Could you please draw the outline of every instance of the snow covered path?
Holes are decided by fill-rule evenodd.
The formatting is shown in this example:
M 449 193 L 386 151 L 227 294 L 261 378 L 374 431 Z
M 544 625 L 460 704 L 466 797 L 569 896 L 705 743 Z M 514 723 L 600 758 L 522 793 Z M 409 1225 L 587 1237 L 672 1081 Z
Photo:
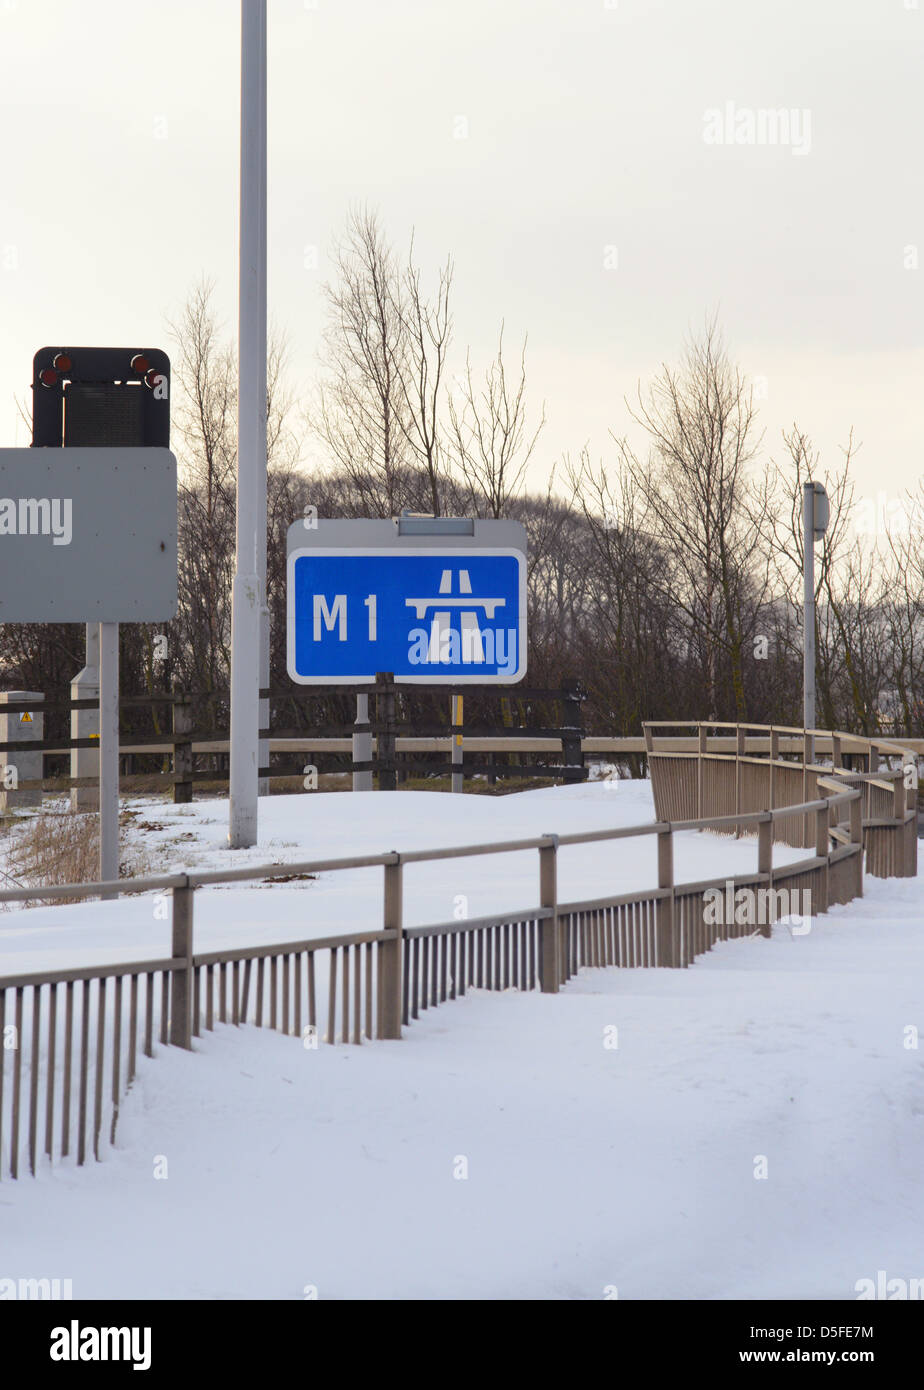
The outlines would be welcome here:
M 868 881 L 865 899 L 819 918 L 804 937 L 775 926 L 772 939 L 725 942 L 686 971 L 585 971 L 557 996 L 472 993 L 415 1021 L 400 1042 L 312 1050 L 281 1036 L 225 1027 L 197 1042 L 195 1057 L 167 1051 L 145 1064 L 122 1110 L 117 1152 L 80 1171 L 67 1167 L 0 1188 L 0 1275 L 72 1278 L 74 1297 L 305 1298 L 449 1297 L 601 1299 L 631 1298 L 855 1298 L 859 1279 L 924 1277 L 924 1075 L 911 1028 L 924 1029 L 924 897 L 922 881 Z M 574 795 L 551 792 L 503 799 L 515 819 L 538 794 L 547 830 Z M 699 837 L 700 858 L 751 863 L 754 846 Z M 18 934 L 26 917 L 61 919 L 71 908 L 24 914 L 0 932 Z M 51 923 L 29 929 L 62 941 Z

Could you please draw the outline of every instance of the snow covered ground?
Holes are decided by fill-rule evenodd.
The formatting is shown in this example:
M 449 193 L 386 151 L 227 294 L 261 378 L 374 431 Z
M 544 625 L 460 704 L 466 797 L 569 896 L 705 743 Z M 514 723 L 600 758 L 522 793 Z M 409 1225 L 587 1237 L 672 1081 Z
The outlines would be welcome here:
M 856 1298 L 861 1279 L 924 1277 L 924 1079 L 915 1029 L 924 1028 L 924 895 L 921 880 L 867 881 L 865 899 L 817 919 L 806 936 L 775 926 L 772 938 L 723 943 L 688 971 L 586 970 L 557 996 L 472 993 L 425 1015 L 398 1042 L 306 1049 L 296 1040 L 227 1025 L 196 1042 L 196 1056 L 165 1050 L 144 1064 L 122 1110 L 116 1151 L 82 1170 L 67 1166 L 0 1187 L 0 1277 L 69 1277 L 75 1297 L 232 1298 L 607 1298 Z M 653 816 L 648 785 L 617 782 L 491 798 L 406 792 L 273 798 L 261 803 L 261 846 L 246 854 L 225 850 L 227 803 L 147 807 L 151 869 L 373 851 L 641 822 Z M 196 944 L 289 939 L 379 920 L 381 870 L 347 872 L 289 885 L 206 890 L 196 894 Z M 163 951 L 168 926 L 139 898 L 0 915 L 0 971 Z M 450 918 L 456 894 L 467 895 L 469 915 L 537 901 L 538 856 L 533 852 L 409 868 L 405 916 L 412 922 Z M 631 841 L 562 850 L 559 893 L 565 900 L 654 882 L 654 841 Z M 691 834 L 676 837 L 676 879 L 748 871 L 756 861 L 756 842 Z M 776 863 L 796 856 L 777 846 Z
M 128 801 L 125 809 L 139 813 L 128 833 L 130 846 L 142 843 L 149 873 L 293 862 L 419 848 L 496 842 L 539 835 L 645 823 L 655 819 L 649 783 L 614 780 L 495 797 L 422 792 L 305 794 L 261 799 L 259 845 L 250 850 L 228 851 L 228 800 L 206 800 L 183 806 L 147 801 Z M 316 881 L 285 885 L 262 881 L 198 891 L 195 897 L 195 941 L 199 950 L 300 939 L 381 926 L 382 869 L 372 868 L 324 874 Z M 0 914 L 0 971 L 12 973 L 51 968 L 65 957 L 70 965 L 88 965 L 168 953 L 169 925 L 156 916 L 154 894 L 112 901 L 32 908 Z M 520 852 L 407 866 L 404 872 L 404 909 L 406 926 L 450 920 L 458 909 L 470 917 L 533 906 L 539 902 L 539 860 L 537 851 Z M 559 900 L 565 902 L 657 884 L 655 836 L 630 841 L 567 847 L 559 852 Z M 756 842 L 684 832 L 675 837 L 675 881 L 700 880 L 710 872 L 748 873 L 757 869 Z M 792 862 L 802 852 L 777 845 L 775 863 Z

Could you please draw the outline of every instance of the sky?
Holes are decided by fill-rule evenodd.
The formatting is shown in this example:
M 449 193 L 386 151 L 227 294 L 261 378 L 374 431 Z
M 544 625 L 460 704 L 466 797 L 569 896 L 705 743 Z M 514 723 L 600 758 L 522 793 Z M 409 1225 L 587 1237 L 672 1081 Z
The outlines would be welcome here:
M 782 458 L 780 431 L 797 420 L 833 467 L 851 426 L 862 445 L 854 470 L 860 497 L 894 497 L 920 477 L 924 200 L 919 143 L 924 104 L 924 0 L 408 0 L 269 0 L 269 172 L 268 291 L 271 317 L 289 339 L 292 385 L 303 395 L 317 374 L 330 251 L 352 204 L 374 206 L 399 250 L 414 231 L 420 264 L 429 277 L 449 252 L 454 257 L 454 372 L 470 347 L 475 370 L 487 365 L 502 321 L 511 348 L 528 335 L 528 400 L 547 415 L 530 480 L 541 487 L 564 452 L 614 459 L 613 439 L 631 429 L 625 403 L 715 313 L 736 361 L 754 379 L 767 455 Z M 236 330 L 240 20 L 235 0 L 159 0 L 155 7 L 100 0 L 0 0 L 0 444 L 29 444 L 14 398 L 28 399 L 32 355 L 45 343 L 163 346 L 192 286 L 207 277 L 228 334 Z

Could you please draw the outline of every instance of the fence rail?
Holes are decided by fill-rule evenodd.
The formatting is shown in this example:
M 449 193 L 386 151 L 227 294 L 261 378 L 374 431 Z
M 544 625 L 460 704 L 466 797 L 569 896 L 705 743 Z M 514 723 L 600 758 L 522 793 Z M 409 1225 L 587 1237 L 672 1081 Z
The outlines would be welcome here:
M 666 819 L 698 818 L 789 806 L 785 814 L 774 819 L 773 839 L 801 849 L 818 842 L 818 835 L 807 814 L 794 804 L 849 787 L 859 792 L 858 808 L 868 871 L 875 876 L 914 876 L 917 871 L 917 753 L 906 742 L 833 732 L 757 725 L 694 721 L 681 725 L 664 721 L 643 724 L 657 815 Z M 693 750 L 669 746 L 659 729 L 682 727 L 695 728 Z M 844 756 L 863 762 L 866 771 L 845 768 Z M 830 750 L 831 766 L 814 761 L 820 749 Z M 797 761 L 782 757 L 784 735 Z M 718 731 L 733 730 L 724 737 L 721 752 L 717 746 Z M 733 739 L 734 751 L 728 750 L 727 738 Z
M 361 694 L 374 701 L 374 718 L 347 724 L 324 718 L 315 734 L 287 726 L 281 719 L 258 732 L 267 763 L 258 770 L 263 779 L 303 777 L 305 754 L 318 773 L 377 772 L 381 789 L 391 789 L 410 774 L 445 775 L 451 772 L 494 779 L 538 776 L 579 782 L 585 775 L 581 708 L 586 695 L 577 680 L 564 680 L 560 689 L 490 686 L 406 686 L 385 672 L 369 687 L 280 688 L 260 691 L 270 710 L 327 701 L 332 695 Z M 170 759 L 170 771 L 155 768 L 161 786 L 172 786 L 175 802 L 190 802 L 195 782 L 226 781 L 230 740 L 194 728 L 196 706 L 227 706 L 227 691 L 165 692 L 119 697 L 120 711 L 162 710 L 153 727 L 168 723 L 171 728 L 151 733 L 124 733 L 119 740 L 123 776 L 140 759 Z M 92 732 L 82 736 L 0 741 L 0 789 L 8 754 L 42 755 L 42 777 L 18 778 L 14 790 L 4 794 L 13 801 L 18 793 L 41 791 L 49 780 L 82 790 L 97 785 L 94 776 L 47 776 L 43 760 L 99 749 L 98 737 Z M 448 703 L 457 693 L 469 700 L 499 699 L 504 720 L 477 718 L 458 724 L 454 718 L 434 719 L 431 713 L 410 720 L 396 715 L 399 698 Z M 1 705 L 3 714 L 91 711 L 99 707 L 93 698 L 67 699 L 57 694 L 47 699 L 16 698 Z M 509 707 L 535 706 L 528 726 L 519 726 Z M 357 756 L 357 737 L 371 736 L 370 759 Z M 534 764 L 527 760 L 535 753 L 549 753 L 562 759 Z M 489 753 L 490 761 L 472 762 L 471 753 Z M 279 761 L 286 753 L 302 755 L 298 762 Z M 203 758 L 214 764 L 210 769 L 195 766 Z M 497 757 L 511 759 L 498 765 Z
M 267 780 L 304 777 L 306 758 L 319 774 L 377 772 L 381 788 L 392 788 L 409 775 L 445 776 L 453 772 L 494 781 L 530 777 L 579 781 L 586 777 L 588 759 L 610 756 L 630 761 L 639 771 L 657 737 L 658 752 L 699 755 L 699 729 L 708 728 L 710 755 L 782 758 L 803 751 L 805 731 L 793 727 L 648 721 L 640 738 L 586 734 L 581 713 L 584 692 L 577 681 L 566 679 L 558 689 L 492 686 L 459 688 L 465 696 L 536 703 L 538 722 L 518 727 L 476 719 L 459 725 L 427 716 L 413 721 L 395 717 L 396 696 L 410 696 L 411 688 L 384 679 L 364 690 L 377 704 L 373 721 L 338 724 L 326 721 L 312 734 L 282 727 L 260 730 L 268 762 L 259 772 Z M 160 786 L 171 787 L 175 803 L 191 802 L 195 783 L 227 781 L 229 739 L 197 733 L 192 723 L 195 701 L 226 701 L 227 691 L 206 692 L 161 692 L 119 698 L 123 711 L 161 708 L 169 713 L 170 731 L 150 734 L 124 733 L 119 743 L 123 775 L 130 776 L 139 760 L 169 760 L 169 767 L 154 770 Z M 843 763 L 868 765 L 871 747 L 899 746 L 893 740 L 815 730 L 816 752 Z M 8 753 L 42 754 L 43 759 L 61 758 L 80 750 L 98 750 L 98 738 L 92 736 L 0 742 L 0 787 Z M 4 714 L 96 710 L 97 700 L 54 696 L 44 700 L 17 699 L 3 705 Z M 260 691 L 271 707 L 358 693 L 355 686 L 330 686 L 322 690 L 274 689 Z M 73 789 L 94 789 L 99 781 L 93 776 L 46 775 L 17 781 L 17 791 L 0 792 L 0 802 L 62 782 Z M 924 739 L 901 739 L 901 747 L 909 758 L 924 755 Z M 358 760 L 354 738 L 364 732 L 371 737 L 368 760 Z M 448 698 L 453 691 L 448 687 L 415 687 L 413 693 Z M 662 729 L 695 729 L 693 735 L 665 735 Z M 549 723 L 549 709 L 561 711 L 558 728 Z
M 814 913 L 862 894 L 864 835 L 874 873 L 898 859 L 908 872 L 907 846 L 898 833 L 908 820 L 889 774 L 876 765 L 861 786 L 815 763 L 781 765 L 797 777 L 786 779 L 765 762 L 778 805 L 760 808 L 740 803 L 760 794 L 740 776 L 743 732 L 736 733 L 737 752 L 714 782 L 705 775 L 713 760 L 700 725 L 694 755 L 654 747 L 655 732 L 645 729 L 659 815 L 668 802 L 676 813 L 646 825 L 528 837 L 500 842 L 123 879 L 111 882 L 0 891 L 0 902 L 172 892 L 171 953 L 160 959 L 0 976 L 0 1177 L 16 1177 L 52 1161 L 97 1159 L 114 1139 L 121 1101 L 136 1074 L 139 1056 L 154 1057 L 159 1046 L 193 1047 L 193 1041 L 220 1024 L 263 1027 L 301 1038 L 305 1046 L 397 1038 L 426 1011 L 475 989 L 556 991 L 584 966 L 686 968 L 717 942 L 770 931 L 770 923 L 788 912 L 789 890 L 809 890 Z M 194 891 L 207 885 L 372 867 L 383 869 L 381 928 L 275 944 L 196 952 L 194 936 Z M 402 900 L 404 865 L 515 852 L 538 852 L 538 902 L 521 910 L 413 927 L 405 926 Z M 562 847 L 656 836 L 658 885 L 622 894 L 561 903 L 558 892 L 558 857 Z M 748 874 L 684 883 L 674 881 L 674 832 L 705 829 L 756 833 L 757 869 Z M 710 916 L 706 899 L 743 888 L 766 890 L 764 917 Z M 773 843 L 793 843 L 793 820 L 810 854 L 792 864 L 773 865 Z M 891 811 L 863 820 L 861 802 L 879 782 L 892 794 Z M 874 759 L 896 756 L 892 745 L 869 750 Z M 801 800 L 794 794 L 810 783 L 816 795 Z M 688 814 L 692 797 L 705 809 L 700 816 Z

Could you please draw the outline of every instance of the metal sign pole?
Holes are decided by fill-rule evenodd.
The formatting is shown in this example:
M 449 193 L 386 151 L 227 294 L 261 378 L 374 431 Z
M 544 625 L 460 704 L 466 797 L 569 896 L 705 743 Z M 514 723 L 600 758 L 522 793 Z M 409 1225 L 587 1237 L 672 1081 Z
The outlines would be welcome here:
M 236 569 L 232 590 L 232 616 L 229 845 L 233 848 L 251 847 L 257 842 L 261 656 L 261 629 L 265 604 L 261 575 L 265 570 L 266 471 L 266 0 L 242 0 L 239 335 L 239 371 Z
M 804 583 L 804 681 L 803 726 L 806 731 L 815 728 L 815 602 L 814 592 L 815 484 L 807 481 L 804 485 L 803 501 L 804 557 L 803 567 Z
M 99 700 L 99 623 L 86 623 L 86 657 L 84 666 L 71 682 L 71 696 L 72 700 L 89 699 Z M 98 750 L 80 747 L 70 752 L 70 774 L 72 778 L 99 777 Z M 99 735 L 98 712 L 91 709 L 72 710 L 70 721 L 71 738 L 88 738 Z M 76 812 L 98 809 L 97 792 L 90 786 L 70 788 L 70 809 Z
M 100 721 L 99 788 L 99 873 L 101 881 L 113 881 L 119 878 L 119 718 L 118 704 L 119 684 L 119 624 L 106 622 L 99 624 L 99 699 Z M 104 897 L 116 897 L 116 892 L 108 892 Z

